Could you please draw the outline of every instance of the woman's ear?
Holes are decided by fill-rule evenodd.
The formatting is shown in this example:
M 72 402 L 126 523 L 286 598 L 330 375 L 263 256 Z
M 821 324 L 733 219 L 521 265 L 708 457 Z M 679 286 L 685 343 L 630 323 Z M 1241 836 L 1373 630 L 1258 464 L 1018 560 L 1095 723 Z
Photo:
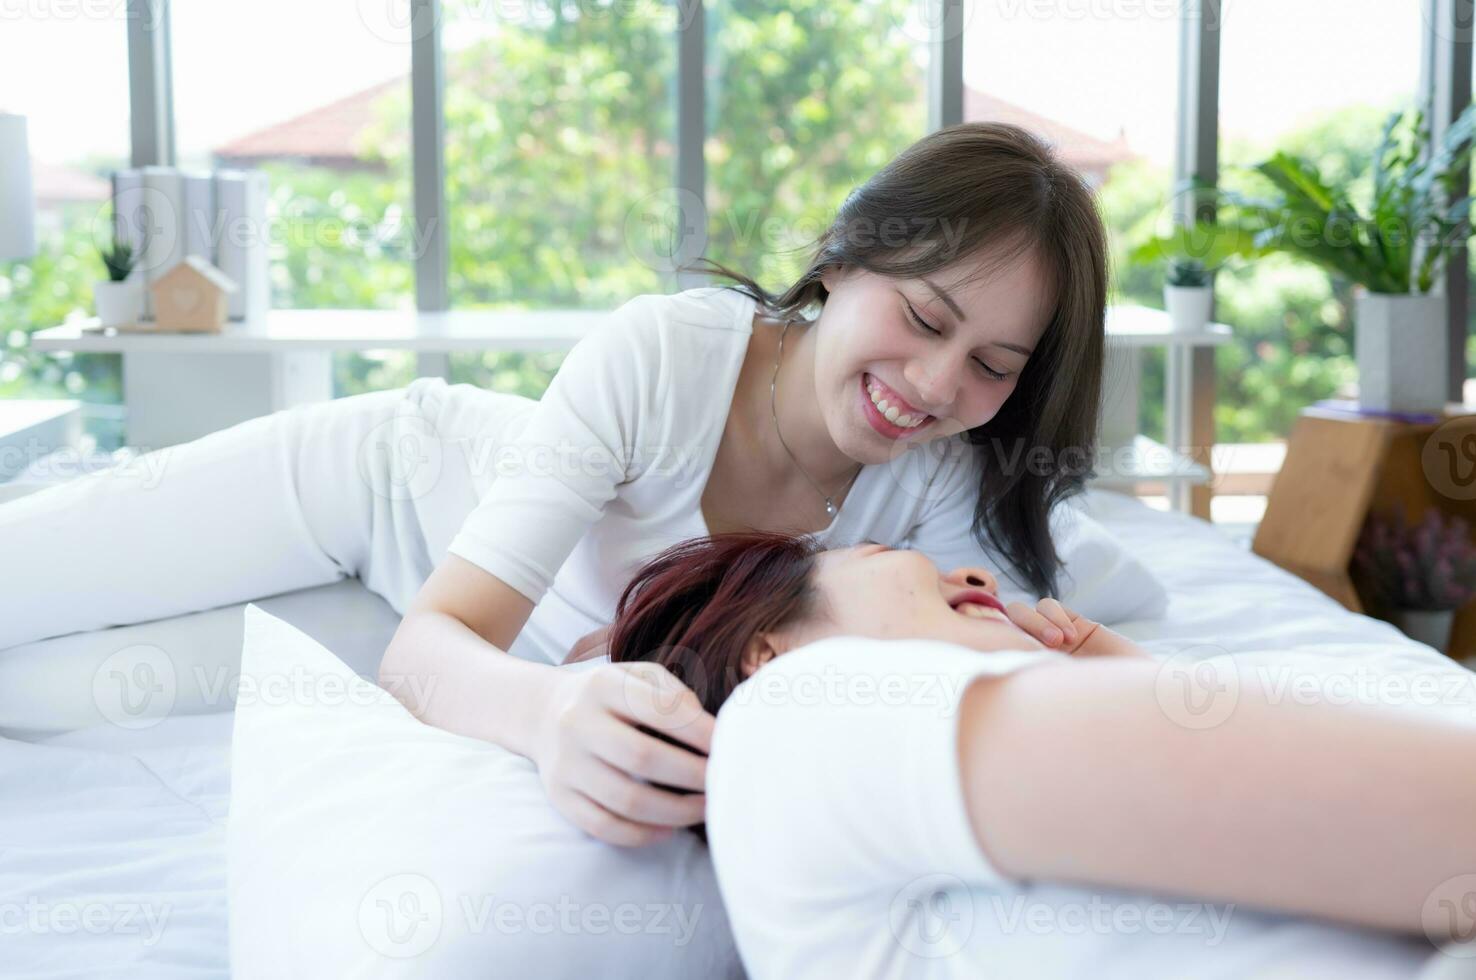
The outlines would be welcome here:
M 742 657 L 740 665 L 741 679 L 746 679 L 776 656 L 783 652 L 782 641 L 772 632 L 760 632 L 751 640 Z
M 824 268 L 821 275 L 821 281 L 828 292 L 834 292 L 837 284 L 844 275 L 845 267 L 840 264 L 832 264 Z

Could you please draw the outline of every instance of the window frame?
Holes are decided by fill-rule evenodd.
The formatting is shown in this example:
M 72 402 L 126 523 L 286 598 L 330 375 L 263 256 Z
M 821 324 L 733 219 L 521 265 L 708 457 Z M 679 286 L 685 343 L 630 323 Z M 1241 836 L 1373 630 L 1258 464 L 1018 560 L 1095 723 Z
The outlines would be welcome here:
M 426 248 L 415 259 L 416 303 L 421 311 L 449 310 L 449 235 L 444 187 L 442 0 L 411 0 L 411 113 L 414 221 L 426 230 Z M 1218 175 L 1219 47 L 1223 0 L 1200 0 L 1180 6 L 1179 104 L 1176 121 L 1176 181 L 1192 175 L 1214 182 Z M 175 136 L 170 49 L 170 0 L 127 0 L 132 165 L 175 164 Z M 1422 0 L 1420 95 L 1433 104 L 1436 142 L 1472 96 L 1472 29 L 1476 0 Z M 679 200 L 706 202 L 704 62 L 705 16 L 703 0 L 673 0 L 680 14 L 672 42 L 677 48 L 677 76 L 674 88 L 677 148 L 671 191 Z M 927 78 L 928 132 L 962 120 L 964 0 L 931 0 L 923 5 L 931 34 Z M 1450 367 L 1448 399 L 1459 402 L 1465 377 L 1466 322 L 1470 296 L 1465 239 L 1452 246 L 1440 286 L 1448 296 Z M 705 219 L 682 224 L 705 235 Z M 444 373 L 433 364 L 421 364 L 432 373 Z M 678 280 L 671 284 L 679 289 L 692 284 Z M 1178 220 L 1193 220 L 1187 209 Z

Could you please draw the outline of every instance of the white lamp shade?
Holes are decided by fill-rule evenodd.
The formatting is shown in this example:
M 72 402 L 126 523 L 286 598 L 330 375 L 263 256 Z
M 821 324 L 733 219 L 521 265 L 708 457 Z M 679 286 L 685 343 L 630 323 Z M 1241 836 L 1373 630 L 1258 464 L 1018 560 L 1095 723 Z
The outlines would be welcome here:
M 29 258 L 35 254 L 34 220 L 34 204 L 25 116 L 0 113 L 0 262 Z

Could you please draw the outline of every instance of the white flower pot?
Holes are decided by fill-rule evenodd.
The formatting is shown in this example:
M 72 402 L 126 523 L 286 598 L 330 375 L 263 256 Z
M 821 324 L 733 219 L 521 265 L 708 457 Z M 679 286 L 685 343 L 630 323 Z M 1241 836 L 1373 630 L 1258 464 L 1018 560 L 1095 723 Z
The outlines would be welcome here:
M 1378 411 L 1407 412 L 1439 412 L 1445 403 L 1448 363 L 1447 351 L 1446 300 L 1445 295 L 1381 294 L 1359 291 L 1355 301 L 1355 350 L 1359 381 L 1359 404 Z
M 101 325 L 105 327 L 131 326 L 137 323 L 143 312 L 143 289 L 141 279 L 131 278 L 120 282 L 110 281 L 99 281 L 94 284 L 94 308 Z
M 1210 321 L 1213 300 L 1213 286 L 1192 287 L 1165 285 L 1164 290 L 1165 305 L 1169 315 L 1173 332 L 1201 333 Z

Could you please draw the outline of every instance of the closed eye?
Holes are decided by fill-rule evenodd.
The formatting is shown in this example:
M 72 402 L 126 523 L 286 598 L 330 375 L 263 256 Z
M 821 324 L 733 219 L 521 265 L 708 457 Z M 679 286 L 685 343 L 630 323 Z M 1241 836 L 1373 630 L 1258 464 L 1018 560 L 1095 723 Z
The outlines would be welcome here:
M 910 320 L 920 329 L 932 335 L 941 335 L 941 331 L 927 323 L 916 311 L 909 302 L 904 299 L 904 306 Z M 1008 372 L 1000 373 L 978 358 L 972 358 L 992 380 L 1002 380 L 1008 377 Z

